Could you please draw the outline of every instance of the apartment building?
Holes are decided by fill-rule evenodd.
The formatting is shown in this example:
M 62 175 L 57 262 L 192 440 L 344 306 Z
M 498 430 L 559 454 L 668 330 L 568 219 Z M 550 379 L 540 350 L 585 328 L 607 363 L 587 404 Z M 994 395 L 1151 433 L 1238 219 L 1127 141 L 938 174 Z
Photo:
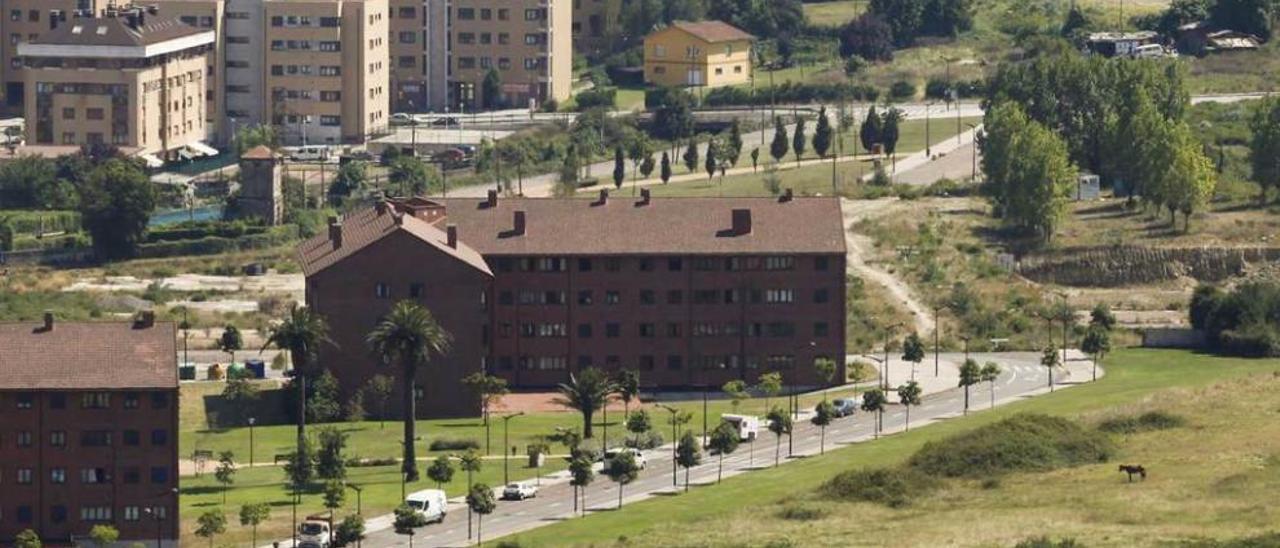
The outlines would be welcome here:
M 694 86 L 711 88 L 750 83 L 752 76 L 752 45 L 755 39 L 752 35 L 721 21 L 692 22 L 678 21 L 665 28 L 650 34 L 644 39 L 644 71 L 646 83 L 664 86 Z
M 570 98 L 572 82 L 572 0 L 522 0 L 501 2 L 492 0 L 454 0 L 452 4 L 449 20 L 450 62 L 450 96 L 453 103 L 471 109 L 502 105 L 522 107 L 551 100 L 562 101 Z M 501 82 L 500 98 L 485 98 L 481 96 L 482 82 L 491 69 L 497 71 Z
M 107 5 L 106 0 L 5 0 L 0 6 L 3 16 L 0 20 L 0 62 L 0 83 L 0 92 L 4 96 L 0 108 L 5 114 L 19 116 L 23 113 L 23 101 L 25 96 L 23 64 L 18 54 L 18 45 L 35 40 L 59 22 L 70 18 L 77 12 L 96 13 Z
M 16 535 L 27 528 L 36 532 L 46 545 L 69 545 L 75 539 L 85 539 L 94 525 L 107 524 L 117 527 L 124 543 L 163 540 L 164 547 L 178 545 L 178 388 L 174 325 L 155 323 L 149 314 L 133 322 L 58 322 L 48 313 L 43 322 L 0 323 L 0 421 L 0 544 L 11 545 Z
M 263 2 L 267 49 L 265 53 L 264 111 L 269 122 L 280 127 L 282 140 L 289 144 L 357 143 L 388 127 L 390 110 L 389 19 L 387 0 L 267 0 Z
M 835 379 L 845 378 L 845 247 L 837 200 L 828 198 L 735 198 L 619 199 L 603 193 L 598 200 L 499 199 L 496 193 L 481 199 L 410 200 L 381 204 L 332 221 L 328 233 L 303 242 L 297 251 L 306 277 L 306 303 L 328 320 L 333 341 L 319 352 L 320 365 L 333 372 L 348 396 L 376 373 L 392 373 L 369 356 L 362 338 L 396 302 L 408 299 L 426 306 L 453 336 L 452 350 L 419 379 L 422 416 L 462 416 L 476 413 L 476 402 L 458 383 L 464 375 L 481 370 L 503 377 L 515 388 L 549 388 L 590 366 L 614 373 L 623 369 L 639 370 L 644 387 L 677 390 L 720 385 L 732 379 L 754 380 L 764 372 L 779 371 L 787 383 L 814 388 L 827 382 L 814 370 L 814 360 L 831 359 L 839 366 Z
M 215 44 L 214 31 L 189 26 L 175 18 L 160 16 L 155 8 L 106 9 L 100 18 L 81 13 L 55 25 L 32 42 L 21 43 L 17 51 L 24 64 L 24 103 L 27 145 L 41 147 L 77 147 L 84 144 L 102 143 L 115 145 L 154 164 L 160 158 L 171 159 L 215 152 L 202 142 L 206 137 L 208 56 Z
M 592 53 L 597 52 L 609 46 L 611 40 L 615 38 L 619 32 L 618 23 L 623 2 L 622 0 L 573 0 L 572 34 L 575 51 L 582 53 Z
M 214 31 L 214 43 L 207 54 L 206 89 L 205 93 L 206 107 L 206 140 L 211 143 L 224 142 L 230 139 L 225 126 L 225 99 L 223 94 L 225 79 L 225 31 L 224 27 L 225 15 L 224 9 L 226 4 L 223 0 L 146 0 L 145 5 L 157 7 L 160 16 L 175 18 L 191 27 Z

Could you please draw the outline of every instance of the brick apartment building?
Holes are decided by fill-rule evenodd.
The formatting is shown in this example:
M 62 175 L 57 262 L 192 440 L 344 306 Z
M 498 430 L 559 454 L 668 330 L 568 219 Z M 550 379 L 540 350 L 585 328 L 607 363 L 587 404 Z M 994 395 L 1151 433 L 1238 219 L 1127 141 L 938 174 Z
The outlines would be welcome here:
M 175 545 L 178 531 L 176 488 L 178 484 L 178 416 L 175 332 L 173 324 L 156 324 L 149 315 L 132 322 L 57 322 L 48 314 L 44 322 L 0 323 L 0 545 L 10 543 L 19 532 L 31 528 L 47 543 L 61 543 L 86 536 L 94 525 L 111 524 L 120 531 L 122 540 Z
M 840 366 L 836 379 L 843 378 L 845 349 L 845 245 L 837 200 L 824 198 L 650 199 L 645 192 L 641 198 L 556 199 L 413 199 L 362 210 L 332 222 L 328 233 L 304 242 L 298 250 L 307 280 L 307 303 L 328 320 L 334 345 L 320 351 L 320 364 L 334 372 L 348 395 L 376 373 L 396 373 L 371 358 L 362 338 L 395 302 L 410 298 L 429 308 L 454 338 L 452 354 L 422 370 L 423 416 L 472 415 L 475 403 L 457 381 L 470 372 L 486 370 L 523 389 L 546 389 L 566 380 L 571 373 L 592 366 L 610 372 L 637 368 L 645 387 L 671 389 L 718 386 L 731 379 L 755 380 L 761 373 L 779 370 L 790 385 L 813 386 L 824 384 L 811 365 L 818 358 L 832 359 Z

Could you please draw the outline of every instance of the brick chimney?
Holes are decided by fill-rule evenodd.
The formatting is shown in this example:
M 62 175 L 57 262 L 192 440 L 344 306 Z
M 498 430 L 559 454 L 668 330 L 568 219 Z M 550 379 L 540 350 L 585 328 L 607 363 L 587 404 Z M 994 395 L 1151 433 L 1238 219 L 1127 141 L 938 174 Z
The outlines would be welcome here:
M 154 327 L 155 323 L 155 311 L 145 310 L 139 312 L 135 317 L 133 327 L 136 329 L 144 329 Z
M 46 310 L 43 314 L 43 331 L 48 332 L 54 330 L 54 315 L 52 311 Z
M 526 222 L 526 212 L 523 210 L 518 210 L 514 212 L 513 225 L 513 234 L 518 235 L 525 235 L 527 227 Z
M 608 189 L 601 189 L 600 192 L 598 201 L 599 205 L 607 205 L 609 196 L 609 192 Z
M 732 230 L 735 235 L 749 235 L 752 231 L 752 214 L 750 209 L 732 209 Z
M 383 200 L 379 200 L 375 205 L 375 209 L 378 216 L 386 214 L 389 210 L 391 206 L 388 202 Z
M 335 216 L 329 217 L 328 230 L 329 238 L 335 249 L 342 247 L 342 223 L 339 217 Z
M 447 245 L 451 248 L 457 249 L 458 245 L 458 231 L 457 226 L 453 224 L 446 225 Z
M 787 187 L 780 196 L 778 201 L 781 203 L 787 203 L 792 202 L 794 198 L 793 189 Z
M 650 189 L 645 188 L 640 190 L 640 205 L 646 206 L 651 204 L 651 193 Z
M 498 201 L 498 194 L 497 190 L 488 190 L 485 205 L 489 208 L 493 208 L 497 207 Z

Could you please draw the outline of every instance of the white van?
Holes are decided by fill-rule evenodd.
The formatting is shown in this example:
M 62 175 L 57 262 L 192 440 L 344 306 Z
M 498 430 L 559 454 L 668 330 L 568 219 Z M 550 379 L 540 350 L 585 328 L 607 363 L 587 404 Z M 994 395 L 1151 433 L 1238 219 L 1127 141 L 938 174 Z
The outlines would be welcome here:
M 447 515 L 447 506 L 445 491 L 436 489 L 428 489 L 409 494 L 405 499 L 405 503 L 419 513 L 429 522 L 442 523 Z
M 330 153 L 329 147 L 325 145 L 303 145 L 305 146 L 287 147 L 283 149 L 288 159 L 295 161 L 325 161 L 329 159 Z
M 1158 44 L 1146 44 L 1135 47 L 1132 53 L 1133 58 L 1157 58 L 1164 57 L 1166 52 L 1163 46 Z
M 727 414 L 721 416 L 722 421 L 730 424 L 737 429 L 741 441 L 748 441 L 756 439 L 759 433 L 760 427 L 760 417 L 743 415 Z

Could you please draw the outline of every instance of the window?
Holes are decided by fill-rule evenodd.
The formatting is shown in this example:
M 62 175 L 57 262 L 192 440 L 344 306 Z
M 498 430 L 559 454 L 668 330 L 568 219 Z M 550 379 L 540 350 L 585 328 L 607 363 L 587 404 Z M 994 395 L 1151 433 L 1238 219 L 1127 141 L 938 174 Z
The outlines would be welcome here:
M 459 20 L 475 20 L 475 8 L 458 8 L 456 15 Z
M 86 108 L 86 119 L 91 120 L 104 120 L 104 110 L 101 108 Z
M 642 305 L 652 305 L 656 304 L 656 298 L 654 290 L 641 290 L 639 294 L 639 300 Z
M 16 405 L 17 409 L 31 409 L 33 406 L 34 396 L 30 393 L 19 393 L 16 398 Z
M 67 515 L 66 507 L 61 505 L 53 505 L 50 510 L 50 518 L 53 523 L 61 523 L 65 522 Z
M 51 409 L 65 409 L 66 405 L 66 394 L 62 393 L 52 393 L 48 395 Z
M 577 262 L 579 272 L 588 272 L 592 271 L 593 264 L 591 258 L 579 258 Z
M 577 301 L 579 305 L 588 306 L 593 304 L 593 292 L 588 290 L 584 291 L 579 291 Z
M 82 408 L 87 409 L 104 409 L 109 407 L 110 403 L 110 393 L 106 392 L 90 392 L 82 395 Z M 136 400 L 134 406 L 136 408 Z
M 615 305 L 620 303 L 620 293 L 617 291 L 606 291 L 605 300 L 605 304 L 610 305 Z
M 605 260 L 605 270 L 611 272 L 618 272 L 621 268 L 621 259 L 615 258 L 609 258 Z
M 50 482 L 54 484 L 64 484 L 66 480 L 66 472 L 65 468 L 52 468 L 50 471 Z
M 140 473 L 137 467 L 127 467 L 122 470 L 123 483 L 128 484 L 138 484 L 140 481 Z
M 22 431 L 17 433 L 16 439 L 16 443 L 17 447 L 22 448 L 27 448 L 32 446 L 32 433 L 29 431 Z
M 16 514 L 18 523 L 30 524 L 32 520 L 32 510 L 30 506 L 18 506 Z
M 652 259 L 646 258 L 642 258 L 638 260 L 638 270 L 646 272 L 653 270 L 653 264 Z
M 416 42 L 416 33 L 412 31 L 403 31 L 398 33 L 398 39 L 400 43 L 405 44 L 412 44 Z
M 166 409 L 168 406 L 169 398 L 168 394 L 161 392 L 153 392 L 151 395 L 151 403 L 153 409 Z
M 341 126 L 341 120 L 340 116 L 330 115 L 320 115 L 320 125 L 328 127 L 336 127 Z
M 621 327 L 619 323 L 606 323 L 606 338 L 616 338 L 620 336 Z
M 652 371 L 655 367 L 655 360 L 654 356 L 650 355 L 643 355 L 639 357 L 638 364 L 640 370 L 647 371 Z
M 167 431 L 162 429 L 158 429 L 151 432 L 151 444 L 154 446 L 163 446 L 167 445 L 168 438 Z
M 814 291 L 814 296 L 813 298 L 814 302 L 820 304 L 829 302 L 829 293 L 827 289 L 818 289 Z
M 423 296 L 425 287 L 423 283 L 410 283 L 409 294 L 410 298 L 420 298 Z
M 126 409 L 136 409 L 139 407 L 140 403 L 139 395 L 135 392 L 129 392 L 124 395 L 123 402 L 123 407 Z
M 384 283 L 377 283 L 375 286 L 375 297 L 381 299 L 386 299 L 390 297 L 389 286 Z
M 398 8 L 398 17 L 405 19 L 412 19 L 416 18 L 416 9 L 411 6 L 409 7 L 402 7 Z
M 320 17 L 319 22 L 321 27 L 340 27 L 340 19 L 337 17 Z
M 682 304 L 683 300 L 683 292 L 680 290 L 669 290 L 667 293 L 667 304 L 676 305 Z
M 122 430 L 122 441 L 125 446 L 136 446 L 140 445 L 140 434 L 138 430 Z
M 105 468 L 98 468 L 83 468 L 81 471 L 81 483 L 88 484 L 97 484 L 110 482 L 110 476 Z
M 666 329 L 667 337 L 673 338 L 677 338 L 681 336 L 682 330 L 681 324 L 677 323 L 668 323 Z
M 74 120 L 76 117 L 76 112 L 75 108 L 67 107 L 62 108 L 62 119 L 67 120 Z
M 103 447 L 111 445 L 111 431 L 83 431 L 81 437 L 81 446 L 86 447 Z
M 666 56 L 666 47 L 663 45 L 655 45 L 653 55 L 657 58 L 662 58 Z
M 81 508 L 81 521 L 110 521 L 112 518 L 111 506 L 86 506 Z
M 813 328 L 814 338 L 826 338 L 829 334 L 829 325 L 825 322 L 815 322 Z
M 320 100 L 324 102 L 337 102 L 341 101 L 341 91 L 320 91 Z
M 333 77 L 340 76 L 341 72 L 341 66 L 321 66 L 319 69 L 319 76 Z
M 640 323 L 639 326 L 639 336 L 642 338 L 654 338 L 656 335 L 656 328 L 655 324 L 651 323 Z
M 51 447 L 66 447 L 66 431 L 51 431 L 49 434 L 49 443 Z
M 156 484 L 163 484 L 168 482 L 168 469 L 165 467 L 153 467 L 150 469 L 151 483 Z
M 668 270 L 673 272 L 677 271 L 681 271 L 683 268 L 683 259 L 678 257 L 673 257 L 668 259 Z
M 830 261 L 829 257 L 823 256 L 815 257 L 815 270 L 822 271 L 828 270 Z
M 19 468 L 16 472 L 16 483 L 22 485 L 28 485 L 32 483 L 33 471 L 29 468 Z
M 579 324 L 577 328 L 577 334 L 579 338 L 592 338 L 592 328 L 591 324 Z
M 325 52 L 336 52 L 341 51 L 341 42 L 337 41 L 320 41 L 318 46 L 320 51 Z
M 122 512 L 124 521 L 138 521 L 140 518 L 140 511 L 139 507 L 135 506 L 125 506 Z
M 794 291 L 789 289 L 771 289 L 764 292 L 764 302 L 771 304 L 781 304 L 794 302 Z
M 683 365 L 683 361 L 682 356 L 676 355 L 669 355 L 667 358 L 667 370 L 678 370 L 682 369 Z

